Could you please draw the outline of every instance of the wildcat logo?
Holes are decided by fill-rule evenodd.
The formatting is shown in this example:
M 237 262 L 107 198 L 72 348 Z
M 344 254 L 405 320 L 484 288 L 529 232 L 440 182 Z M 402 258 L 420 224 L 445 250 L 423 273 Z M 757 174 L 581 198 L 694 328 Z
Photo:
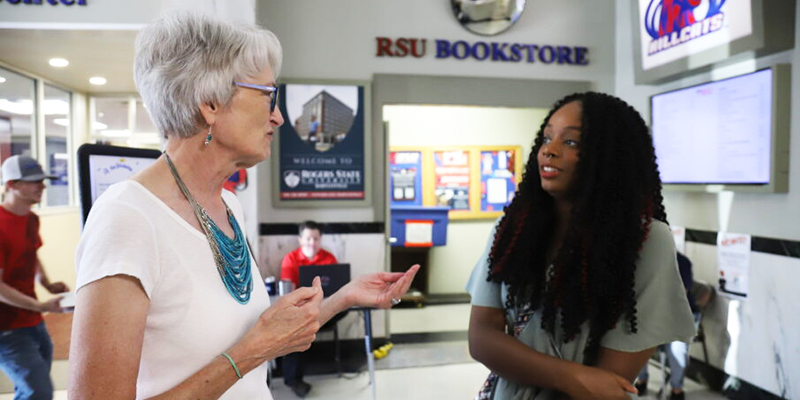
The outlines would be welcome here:
M 727 0 L 650 0 L 644 19 L 644 23 L 647 33 L 652 39 L 648 46 L 648 54 L 651 55 L 675 47 L 719 30 L 723 27 L 725 14 L 720 10 Z M 704 16 L 702 10 L 706 8 L 707 4 L 707 10 Z M 698 19 L 698 14 L 703 17 Z

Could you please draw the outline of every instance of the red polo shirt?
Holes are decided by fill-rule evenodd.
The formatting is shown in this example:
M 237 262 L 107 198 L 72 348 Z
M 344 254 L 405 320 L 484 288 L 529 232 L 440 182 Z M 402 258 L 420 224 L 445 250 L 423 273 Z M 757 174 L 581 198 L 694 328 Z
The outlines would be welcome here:
M 2 282 L 35 299 L 36 295 L 34 288 L 36 273 L 37 250 L 43 244 L 39 235 L 39 220 L 37 215 L 31 212 L 22 216 L 11 213 L 0 205 L 0 270 L 2 270 Z M 43 321 L 41 313 L 21 309 L 0 301 L 0 331 L 36 326 Z
M 281 267 L 281 280 L 290 280 L 294 283 L 296 287 L 299 286 L 299 267 L 307 265 L 321 265 L 338 264 L 337 259 L 332 254 L 325 250 L 320 249 L 314 257 L 309 260 L 303 253 L 301 248 L 297 248 L 297 249 L 287 254 L 284 258 Z

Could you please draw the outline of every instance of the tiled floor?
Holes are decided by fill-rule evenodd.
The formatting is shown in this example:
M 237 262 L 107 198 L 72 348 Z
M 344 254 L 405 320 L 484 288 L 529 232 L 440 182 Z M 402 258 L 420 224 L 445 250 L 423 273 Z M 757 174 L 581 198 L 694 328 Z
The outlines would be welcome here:
M 377 370 L 376 375 L 376 398 L 382 400 L 472 399 L 489 372 L 482 364 L 474 362 L 462 363 L 438 366 Z M 414 308 L 392 310 L 390 314 L 391 331 L 396 334 L 426 332 L 463 331 L 467 329 L 469 314 L 469 304 L 430 306 L 418 309 Z M 309 376 L 305 379 L 315 386 L 306 398 L 311 399 L 342 400 L 367 400 L 372 399 L 368 373 L 359 374 L 340 378 L 334 375 Z M 712 392 L 697 383 L 687 380 L 685 389 L 689 400 L 718 400 L 725 398 L 719 394 Z M 292 400 L 298 398 L 277 378 L 273 383 L 273 395 L 276 400 Z M 654 399 L 660 385 L 660 372 L 651 364 L 651 377 L 649 395 L 640 399 Z M 67 400 L 66 391 L 56 391 L 54 400 Z M 13 394 L 0 394 L 0 400 L 13 400 Z

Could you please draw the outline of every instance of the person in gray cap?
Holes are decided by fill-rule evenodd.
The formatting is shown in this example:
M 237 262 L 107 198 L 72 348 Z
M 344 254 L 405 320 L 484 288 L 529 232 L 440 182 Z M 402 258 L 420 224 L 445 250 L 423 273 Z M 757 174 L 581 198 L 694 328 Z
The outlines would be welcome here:
M 38 162 L 29 156 L 11 156 L 2 163 L 2 179 L 5 186 L 5 195 L 0 208 L 0 367 L 15 383 L 15 399 L 26 400 L 52 399 L 53 389 L 50 374 L 53 346 L 42 317 L 42 312 L 61 312 L 60 296 L 44 302 L 38 301 L 34 288 L 36 278 L 51 293 L 55 294 L 69 291 L 68 287 L 62 282 L 50 282 L 37 255 L 37 250 L 43 244 L 39 232 L 39 220 L 37 215 L 31 211 L 31 207 L 40 201 L 45 187 L 43 180 L 55 178 L 45 174 Z

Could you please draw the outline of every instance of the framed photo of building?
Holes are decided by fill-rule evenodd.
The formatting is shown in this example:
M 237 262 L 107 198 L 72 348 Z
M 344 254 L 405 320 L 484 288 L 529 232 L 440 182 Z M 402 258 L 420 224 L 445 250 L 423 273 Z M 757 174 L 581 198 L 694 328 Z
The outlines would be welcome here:
M 363 82 L 315 81 L 281 83 L 278 104 L 285 121 L 277 137 L 277 143 L 273 144 L 273 183 L 273 205 L 286 207 L 355 206 L 370 204 L 370 175 L 369 171 L 370 157 L 365 150 L 370 148 L 369 137 L 365 132 L 369 124 L 370 108 L 369 83 Z

